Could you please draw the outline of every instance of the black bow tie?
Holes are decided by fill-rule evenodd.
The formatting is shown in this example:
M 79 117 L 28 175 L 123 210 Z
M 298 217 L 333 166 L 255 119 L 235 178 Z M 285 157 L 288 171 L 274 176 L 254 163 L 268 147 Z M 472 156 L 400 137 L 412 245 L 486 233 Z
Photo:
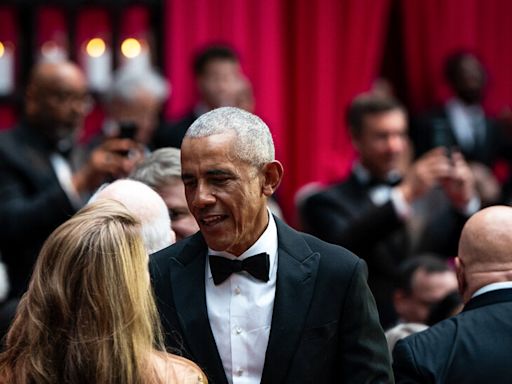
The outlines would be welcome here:
M 269 266 L 270 268 L 269 255 L 266 253 L 261 253 L 242 260 L 234 260 L 219 256 L 210 255 L 209 258 L 210 268 L 215 286 L 226 280 L 231 274 L 242 271 L 246 271 L 254 277 L 265 282 L 269 281 Z
M 391 177 L 384 179 L 380 179 L 375 177 L 371 177 L 369 180 L 367 185 L 370 187 L 385 186 L 395 187 L 396 186 L 401 183 L 401 178 L 399 177 Z

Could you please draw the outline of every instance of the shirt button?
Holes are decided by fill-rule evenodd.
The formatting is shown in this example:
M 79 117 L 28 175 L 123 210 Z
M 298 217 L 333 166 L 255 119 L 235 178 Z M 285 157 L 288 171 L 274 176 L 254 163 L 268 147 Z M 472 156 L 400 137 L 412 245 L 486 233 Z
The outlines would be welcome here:
M 243 372 L 243 370 L 244 369 L 240 368 L 236 371 L 237 376 L 242 376 Z
M 238 287 L 237 286 L 234 290 L 235 295 L 239 295 L 241 293 L 241 289 Z
M 242 333 L 242 331 L 241 327 L 236 327 L 235 330 L 236 334 L 238 335 Z

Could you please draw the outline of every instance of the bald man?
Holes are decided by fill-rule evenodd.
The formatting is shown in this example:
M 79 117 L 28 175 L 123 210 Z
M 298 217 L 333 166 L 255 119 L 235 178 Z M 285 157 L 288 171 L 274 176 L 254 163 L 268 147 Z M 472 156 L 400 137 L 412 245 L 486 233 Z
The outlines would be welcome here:
M 154 253 L 174 243 L 176 239 L 175 233 L 171 228 L 171 221 L 166 203 L 160 195 L 150 187 L 143 183 L 138 181 L 126 179 L 121 179 L 109 184 L 102 188 L 91 197 L 90 202 L 100 199 L 110 199 L 115 200 L 123 204 L 141 223 L 142 235 L 148 255 Z
M 53 230 L 83 205 L 92 192 L 108 178 L 126 176 L 135 165 L 136 157 L 129 159 L 120 155 L 120 151 L 137 150 L 137 144 L 130 140 L 113 140 L 96 149 L 86 161 L 74 167 L 69 159 L 70 152 L 75 148 L 77 138 L 90 105 L 90 99 L 84 74 L 74 63 L 64 62 L 41 62 L 33 68 L 26 91 L 24 119 L 13 129 L 0 134 L 0 252 L 7 266 L 11 285 L 10 298 L 20 298 L 26 289 L 34 263 L 42 243 Z
M 463 311 L 456 316 L 443 321 L 425 331 L 407 338 L 397 343 L 393 353 L 394 369 L 397 383 L 510 383 L 512 376 L 511 352 L 512 344 L 512 207 L 494 206 L 476 213 L 468 220 L 463 229 L 459 244 L 459 252 L 456 262 L 459 289 L 465 304 Z

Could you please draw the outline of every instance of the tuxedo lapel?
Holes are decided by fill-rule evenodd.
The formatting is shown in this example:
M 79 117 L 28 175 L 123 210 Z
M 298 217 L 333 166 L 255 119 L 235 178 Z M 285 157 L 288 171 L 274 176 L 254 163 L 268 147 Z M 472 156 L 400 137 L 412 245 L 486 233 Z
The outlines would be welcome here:
M 200 234 L 196 234 L 177 257 L 172 259 L 171 278 L 172 289 L 177 313 L 185 341 L 199 365 L 204 369 L 211 382 L 218 384 L 227 382 L 221 359 L 219 355 L 210 325 L 207 313 L 205 286 L 205 273 L 207 248 L 203 238 Z
M 468 301 L 468 303 L 464 306 L 463 311 L 464 312 L 484 306 L 490 305 L 503 302 L 512 301 L 512 288 L 504 288 L 501 289 L 490 291 L 477 296 Z
M 284 382 L 290 363 L 298 346 L 308 312 L 309 304 L 313 295 L 318 264 L 320 256 L 318 253 L 313 253 L 306 243 L 295 231 L 276 219 L 278 234 L 278 264 L 276 290 L 269 340 L 266 353 L 261 383 L 275 383 Z

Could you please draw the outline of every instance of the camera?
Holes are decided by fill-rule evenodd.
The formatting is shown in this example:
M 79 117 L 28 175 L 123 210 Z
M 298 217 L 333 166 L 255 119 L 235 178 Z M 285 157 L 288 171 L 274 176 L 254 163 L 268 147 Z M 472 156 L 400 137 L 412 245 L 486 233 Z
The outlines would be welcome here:
M 119 123 L 119 133 L 118 137 L 124 139 L 129 139 L 134 140 L 137 130 L 137 124 L 131 121 L 125 121 Z

